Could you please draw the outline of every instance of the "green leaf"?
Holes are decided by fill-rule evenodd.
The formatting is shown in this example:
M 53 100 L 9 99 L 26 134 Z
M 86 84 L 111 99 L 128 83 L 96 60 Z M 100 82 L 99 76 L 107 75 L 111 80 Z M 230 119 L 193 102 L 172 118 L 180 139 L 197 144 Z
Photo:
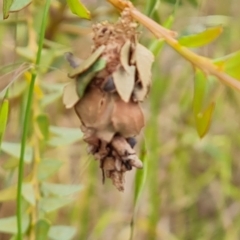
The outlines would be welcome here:
M 144 185 L 146 181 L 147 174 L 148 168 L 147 154 L 147 150 L 146 145 L 144 139 L 141 146 L 140 154 L 140 158 L 142 161 L 144 165 L 144 167 L 143 169 L 136 172 L 135 179 L 134 199 L 134 204 L 136 208 L 136 205 L 142 192 Z
M 36 202 L 35 195 L 33 187 L 31 183 L 24 183 L 23 186 L 22 191 L 22 195 L 26 201 L 32 205 L 33 206 L 35 206 Z
M 4 189 L 0 191 L 0 202 L 10 201 L 16 199 L 17 188 L 15 184 L 14 186 L 9 187 Z
M 19 159 L 20 155 L 21 144 L 18 143 L 2 142 L 2 146 L 1 147 L 2 151 L 10 155 L 11 156 L 16 158 Z M 33 156 L 33 151 L 32 147 L 28 146 L 27 146 L 25 151 L 24 158 L 24 162 L 27 163 L 31 163 Z
M 39 208 L 42 210 L 46 213 L 52 212 L 72 202 L 74 200 L 69 198 L 48 197 L 44 197 L 46 198 L 41 198 L 39 202 Z
M 17 218 L 14 216 L 10 217 L 0 219 L 0 232 L 2 232 L 12 234 L 16 234 L 18 232 L 17 227 Z M 24 214 L 22 217 L 22 233 L 26 232 L 26 231 L 28 227 L 30 222 L 29 217 L 29 216 Z
M 52 226 L 50 229 L 48 236 L 51 240 L 72 240 L 75 235 L 77 231 L 76 230 L 74 227 L 64 226 L 60 225 L 58 226 Z
M 50 227 L 51 226 L 49 221 L 45 219 L 42 219 L 38 220 L 38 221 L 35 226 L 35 232 L 36 240 L 44 240 L 48 239 L 48 235 Z
M 9 11 L 11 6 L 13 2 L 13 0 L 3 0 L 3 18 L 6 19 L 7 19 L 9 15 Z
M 218 59 L 216 59 L 213 61 L 216 65 L 220 67 L 221 70 L 227 73 L 231 76 L 239 80 L 240 80 L 240 60 L 240 51 L 236 51 L 238 52 L 233 53 Z
M 82 18 L 89 19 L 91 18 L 90 12 L 86 9 L 86 7 L 79 1 L 81 0 L 67 0 L 67 2 L 73 14 L 75 14 L 80 17 Z
M 68 76 L 71 78 L 75 78 L 76 77 L 80 74 L 84 72 L 90 68 L 99 58 L 105 49 L 105 47 L 103 44 L 102 46 L 96 49 L 88 58 L 81 62 L 81 64 L 77 67 L 72 69 Z
M 165 41 L 162 39 L 153 39 L 149 47 L 149 50 L 153 53 L 155 57 L 158 56 L 161 50 L 164 45 Z M 164 27 L 170 29 L 172 25 L 174 20 L 174 14 L 173 14 L 171 15 L 170 15 L 164 23 L 163 25 Z
M 196 73 L 194 85 L 194 86 L 193 109 L 194 113 L 195 122 L 197 130 L 198 133 L 201 138 L 206 134 L 210 126 L 212 115 L 214 108 L 215 104 L 213 102 L 208 105 L 207 108 L 204 108 L 208 84 L 208 80 L 202 71 L 196 69 Z
M 57 160 L 47 159 L 43 159 L 39 164 L 37 176 L 38 176 L 38 180 L 41 181 L 46 179 L 58 171 L 58 169 L 62 166 L 62 162 Z
M 104 68 L 106 64 L 106 61 L 103 59 L 99 59 L 85 72 L 77 77 L 77 93 L 80 99 L 82 97 L 85 91 L 85 90 L 90 82 L 96 74 L 96 73 Z
M 198 133 L 201 138 L 206 134 L 209 129 L 211 123 L 212 115 L 215 105 L 215 103 L 211 103 L 208 107 L 203 113 L 199 113 L 199 114 L 195 116 L 195 120 Z
M 50 93 L 44 96 L 44 98 L 42 98 L 41 102 L 41 106 L 44 107 L 45 107 L 61 98 L 62 96 L 62 92 L 54 92 Z
M 37 120 L 39 127 L 43 136 L 45 141 L 49 139 L 49 120 L 47 115 L 43 114 L 39 115 L 38 115 L 36 120 Z
M 15 0 L 11 6 L 10 8 L 10 12 L 16 12 L 21 10 L 29 5 L 32 1 L 33 0 Z
M 204 31 L 193 35 L 185 36 L 184 36 L 179 39 L 179 43 L 183 46 L 191 48 L 195 48 L 203 46 L 208 44 L 213 41 L 221 34 L 223 30 L 221 26 L 219 26 L 215 27 L 209 28 Z
M 50 132 L 56 136 L 50 138 L 48 142 L 49 145 L 52 146 L 56 147 L 59 146 L 69 145 L 78 141 L 82 139 L 83 135 L 83 134 L 80 129 L 76 128 L 69 128 L 52 126 L 50 128 Z
M 146 14 L 147 16 L 151 17 L 156 10 L 157 12 L 157 8 L 158 9 L 160 4 L 160 0 L 149 0 L 147 1 Z
M 18 167 L 19 161 L 18 159 L 14 158 L 9 158 L 8 160 L 3 163 L 2 167 L 6 170 L 12 170 L 17 167 Z
M 23 196 L 25 200 L 33 206 L 35 206 L 36 202 L 35 195 L 33 187 L 30 183 L 24 183 L 23 186 L 22 192 L 22 196 Z M 16 185 L 14 185 L 0 191 L 0 202 L 4 202 L 14 200 L 16 199 L 17 188 Z
M 58 184 L 43 182 L 41 188 L 42 191 L 45 196 L 53 195 L 61 197 L 64 196 L 68 196 L 76 193 L 82 190 L 84 188 L 80 185 L 68 185 Z
M 4 99 L 2 105 L 1 104 L 0 115 L 0 148 L 1 146 L 2 140 L 5 132 L 8 118 L 9 105 L 9 101 L 6 99 Z

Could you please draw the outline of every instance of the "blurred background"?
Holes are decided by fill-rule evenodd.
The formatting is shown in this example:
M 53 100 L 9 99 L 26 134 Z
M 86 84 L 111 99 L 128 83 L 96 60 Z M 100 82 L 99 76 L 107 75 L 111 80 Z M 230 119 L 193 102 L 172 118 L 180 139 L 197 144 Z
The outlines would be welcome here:
M 45 207 L 44 219 L 49 219 L 51 225 L 66 226 L 75 230 L 57 235 L 52 234 L 48 239 L 115 240 L 130 239 L 130 233 L 134 226 L 132 239 L 147 240 L 240 240 L 240 149 L 239 121 L 240 98 L 239 93 L 223 85 L 218 80 L 213 79 L 210 98 L 217 102 L 210 130 L 204 138 L 200 139 L 195 128 L 192 106 L 194 75 L 192 66 L 167 45 L 162 45 L 158 52 L 153 68 L 153 85 L 149 96 L 143 106 L 146 118 L 146 126 L 138 140 L 137 149 L 141 150 L 141 144 L 144 138 L 147 149 L 144 162 L 148 166 L 142 170 L 147 175 L 137 205 L 133 204 L 136 196 L 136 170 L 127 173 L 125 192 L 118 192 L 109 180 L 102 184 L 99 163 L 87 155 L 87 146 L 81 139 L 81 132 L 77 130 L 79 126 L 79 120 L 72 109 L 66 111 L 62 102 L 62 92 L 64 84 L 68 81 L 67 74 L 70 68 L 64 59 L 64 52 L 70 51 L 84 60 L 91 52 L 91 24 L 105 20 L 115 22 L 120 14 L 106 1 L 88 0 L 82 1 L 93 15 L 91 21 L 81 19 L 71 13 L 64 1 L 51 1 L 44 43 L 44 49 L 41 62 L 37 67 L 38 75 L 34 93 L 34 97 L 29 135 L 29 151 L 25 158 L 25 176 L 38 175 L 37 183 L 41 188 L 37 193 L 36 201 L 47 195 L 47 189 L 57 183 L 75 187 L 80 186 L 79 191 L 72 191 L 70 204 L 57 205 L 48 201 L 44 204 L 51 208 L 48 212 Z M 0 87 L 1 91 L 14 80 L 9 91 L 10 107 L 8 124 L 0 154 L 0 218 L 14 216 L 16 209 L 14 191 L 9 189 L 9 196 L 5 190 L 17 183 L 18 154 L 23 122 L 23 118 L 30 75 L 29 70 L 34 62 L 44 2 L 36 1 L 16 14 L 11 14 L 8 19 L 0 22 Z M 177 5 L 174 1 L 166 0 L 159 3 L 151 17 L 161 24 L 169 24 L 171 29 L 178 32 L 179 36 L 196 33 L 212 26 L 223 25 L 224 31 L 219 38 L 207 46 L 192 50 L 201 55 L 215 59 L 240 50 L 240 14 L 239 0 L 208 1 L 204 0 L 183 0 Z M 151 49 L 155 40 L 153 35 L 140 25 L 140 42 Z M 27 205 L 32 192 L 26 190 L 23 197 L 32 220 L 34 211 L 41 219 L 43 209 L 37 210 L 36 204 Z M 147 14 L 148 1 L 137 0 L 133 2 L 140 12 Z M 6 232 L 0 228 L 0 240 L 13 239 L 14 232 Z M 34 170 L 34 161 L 39 158 L 45 164 L 40 173 Z M 35 239 L 28 228 L 25 239 Z M 48 186 L 43 189 L 41 185 L 47 182 Z M 54 164 L 47 166 L 49 158 Z M 57 197 L 65 194 L 62 189 Z

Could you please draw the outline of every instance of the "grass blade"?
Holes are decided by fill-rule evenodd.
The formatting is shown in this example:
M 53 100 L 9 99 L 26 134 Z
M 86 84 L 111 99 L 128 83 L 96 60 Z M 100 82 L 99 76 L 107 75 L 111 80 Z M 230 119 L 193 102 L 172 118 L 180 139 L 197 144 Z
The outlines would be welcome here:
M 35 82 L 37 74 L 34 71 L 32 74 L 28 95 L 26 108 L 24 117 L 24 121 L 22 137 L 21 142 L 21 150 L 19 162 L 18 177 L 17 199 L 17 218 L 18 236 L 17 240 L 22 240 L 22 230 L 21 232 L 22 226 L 21 217 L 22 199 L 21 195 L 22 191 L 22 184 L 24 168 L 24 157 L 27 138 L 27 135 L 30 117 L 33 95 Z M 47 23 L 47 17 L 50 5 L 51 0 L 47 0 L 45 5 L 43 14 L 41 27 L 39 37 L 38 52 L 37 50 L 36 64 L 37 66 L 40 62 L 41 58 L 41 54 L 43 46 L 43 42 Z

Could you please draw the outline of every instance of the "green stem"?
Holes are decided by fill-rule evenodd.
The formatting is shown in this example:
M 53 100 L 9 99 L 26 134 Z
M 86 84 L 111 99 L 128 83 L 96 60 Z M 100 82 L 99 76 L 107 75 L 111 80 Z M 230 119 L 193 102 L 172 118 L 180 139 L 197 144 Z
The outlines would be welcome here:
M 37 75 L 35 72 L 32 75 L 28 93 L 27 103 L 24 117 L 24 121 L 22 137 L 21 142 L 21 149 L 19 162 L 18 177 L 17 199 L 17 218 L 18 236 L 17 240 L 22 240 L 22 226 L 21 217 L 22 199 L 21 195 L 22 191 L 22 184 L 24 169 L 24 157 L 27 138 L 28 129 L 30 117 L 32 103 L 34 88 L 35 82 Z M 45 32 L 46 27 L 47 23 L 47 17 L 50 5 L 51 0 L 46 0 L 46 4 L 45 5 L 43 14 L 41 27 L 40 31 L 39 38 L 38 50 L 36 60 L 36 66 L 38 66 L 40 62 L 41 58 L 41 53 L 42 51 Z

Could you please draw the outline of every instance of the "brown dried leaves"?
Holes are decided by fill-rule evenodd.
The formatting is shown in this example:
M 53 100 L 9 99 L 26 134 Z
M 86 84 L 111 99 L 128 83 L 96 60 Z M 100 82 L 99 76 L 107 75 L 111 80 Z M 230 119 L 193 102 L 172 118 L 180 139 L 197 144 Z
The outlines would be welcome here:
M 110 178 L 119 191 L 123 191 L 124 187 L 124 178 L 125 172 L 130 170 L 134 167 L 138 168 L 142 168 L 142 163 L 138 158 L 133 148 L 135 142 L 135 138 L 140 132 L 144 125 L 144 117 L 139 102 L 144 100 L 148 92 L 151 85 L 151 68 L 153 61 L 153 56 L 150 51 L 136 41 L 137 34 L 136 25 L 125 11 L 118 22 L 114 25 L 106 22 L 101 24 L 94 25 L 93 29 L 94 33 L 94 39 L 93 54 L 79 65 L 74 60 L 72 54 L 68 55 L 68 60 L 73 68 L 68 77 L 75 78 L 65 87 L 63 100 L 66 107 L 70 108 L 74 106 L 74 108 L 81 122 L 81 129 L 84 134 L 84 140 L 89 144 L 89 150 L 100 163 L 103 173 L 103 179 Z

